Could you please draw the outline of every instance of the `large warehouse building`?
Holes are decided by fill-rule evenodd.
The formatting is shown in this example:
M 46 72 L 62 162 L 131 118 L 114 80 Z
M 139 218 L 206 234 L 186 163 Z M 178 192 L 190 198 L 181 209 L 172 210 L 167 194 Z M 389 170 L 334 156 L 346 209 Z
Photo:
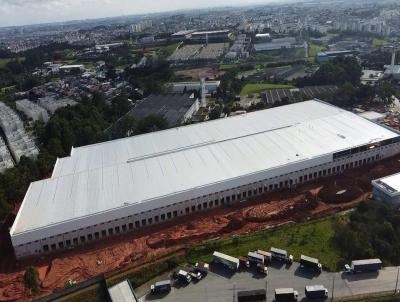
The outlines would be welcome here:
M 246 199 L 275 189 L 289 187 L 388 157 L 397 153 L 400 145 L 400 135 L 395 132 L 349 112 L 319 101 L 313 100 L 213 121 L 176 128 L 78 148 L 73 148 L 69 157 L 58 159 L 51 178 L 31 183 L 10 233 L 17 258 L 86 244 L 92 241 L 170 220 L 176 217 Z

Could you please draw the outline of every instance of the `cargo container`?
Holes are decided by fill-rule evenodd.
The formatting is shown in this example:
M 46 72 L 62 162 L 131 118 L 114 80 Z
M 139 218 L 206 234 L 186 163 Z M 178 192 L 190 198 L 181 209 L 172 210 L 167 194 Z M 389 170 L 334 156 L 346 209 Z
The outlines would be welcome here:
M 215 263 L 219 263 L 225 266 L 230 269 L 235 270 L 239 268 L 239 259 L 216 251 L 213 253 L 214 261 Z
M 152 294 L 168 292 L 171 290 L 171 281 L 169 280 L 163 280 L 165 281 L 161 281 L 154 283 L 156 284 L 151 285 L 151 292 Z
M 277 288 L 279 289 L 275 289 L 275 301 L 279 302 L 280 301 L 297 301 L 298 297 L 298 292 L 296 291 L 292 288 Z
M 254 263 L 258 264 L 256 263 L 264 264 L 265 259 L 263 258 L 265 257 L 255 252 L 249 252 L 247 257 L 250 262 L 250 263 Z
M 379 259 L 366 259 L 362 260 L 353 260 L 350 265 L 346 264 L 345 267 L 345 272 L 348 273 L 360 273 L 371 272 L 375 272 L 379 271 L 382 267 L 382 261 Z
M 272 259 L 276 259 L 282 261 L 284 261 L 288 263 L 292 263 L 293 261 L 293 256 L 291 255 L 288 256 L 287 251 L 285 250 L 280 249 L 272 247 L 271 246 L 271 250 L 270 248 Z
M 265 262 L 270 262 L 272 257 L 270 252 L 268 252 L 261 250 L 257 250 L 256 253 L 261 255 L 265 257 L 264 258 Z
M 310 285 L 305 287 L 305 295 L 308 300 L 316 299 L 320 299 L 319 300 L 328 298 L 328 290 L 322 285 Z
M 303 255 L 301 255 L 300 260 L 300 264 L 302 268 L 303 268 L 311 269 L 317 272 L 321 272 L 322 270 L 322 265 L 320 264 L 318 259 Z

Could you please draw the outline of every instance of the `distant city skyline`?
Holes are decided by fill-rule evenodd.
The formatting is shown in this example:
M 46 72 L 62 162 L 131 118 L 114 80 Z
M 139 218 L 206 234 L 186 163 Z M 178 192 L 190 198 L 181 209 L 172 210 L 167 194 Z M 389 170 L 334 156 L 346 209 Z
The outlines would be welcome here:
M 211 0 L 199 0 L 195 1 L 179 0 L 165 0 L 143 1 L 121 0 L 0 0 L 0 27 L 15 26 L 76 20 L 89 19 L 140 14 L 164 12 L 185 9 L 190 9 L 225 6 L 229 6 L 248 5 L 258 3 L 265 3 L 284 2 L 284 0 L 221 0 L 217 1 Z

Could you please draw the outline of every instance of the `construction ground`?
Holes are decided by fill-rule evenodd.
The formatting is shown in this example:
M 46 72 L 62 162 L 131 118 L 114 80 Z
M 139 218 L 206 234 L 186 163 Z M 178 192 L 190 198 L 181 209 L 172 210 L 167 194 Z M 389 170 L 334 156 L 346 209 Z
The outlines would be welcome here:
M 291 221 L 300 222 L 313 218 L 325 217 L 334 213 L 348 209 L 369 198 L 371 193 L 371 180 L 400 171 L 400 155 L 393 158 L 359 168 L 346 171 L 344 173 L 305 184 L 294 189 L 277 191 L 228 207 L 218 208 L 190 215 L 165 223 L 122 235 L 106 241 L 101 241 L 85 247 L 39 258 L 27 259 L 22 262 L 17 263 L 13 257 L 12 249 L 6 226 L 1 230 L 0 245 L 2 256 L 0 260 L 0 301 L 6 301 L 27 300 L 31 298 L 30 292 L 25 289 L 23 277 L 27 265 L 33 265 L 39 269 L 41 283 L 41 289 L 37 296 L 43 296 L 64 288 L 66 280 L 70 279 L 77 282 L 81 282 L 105 273 L 110 276 L 115 272 L 119 272 L 128 268 L 154 264 L 154 261 L 182 248 L 196 244 L 208 239 L 217 237 L 222 238 L 238 234 L 244 234 Z

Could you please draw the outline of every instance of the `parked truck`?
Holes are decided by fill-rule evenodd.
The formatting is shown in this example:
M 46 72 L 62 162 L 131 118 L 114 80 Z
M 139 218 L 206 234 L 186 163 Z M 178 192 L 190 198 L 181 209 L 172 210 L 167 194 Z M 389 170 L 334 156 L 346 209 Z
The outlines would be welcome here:
M 291 255 L 288 256 L 288 254 L 286 250 L 279 249 L 274 247 L 271 247 L 271 253 L 272 259 L 275 259 L 280 261 L 284 261 L 290 264 L 291 263 L 293 262 L 293 256 Z
M 345 267 L 345 273 L 351 274 L 352 273 L 359 273 L 374 272 L 378 272 L 382 267 L 382 261 L 379 259 L 366 259 L 362 260 L 353 260 L 350 265 L 346 264 Z
M 213 253 L 214 261 L 215 263 L 219 263 L 225 266 L 230 269 L 235 270 L 237 270 L 239 267 L 239 259 L 222 253 L 216 251 Z
M 268 252 L 261 250 L 257 250 L 256 253 L 261 255 L 265 257 L 264 258 L 265 263 L 267 263 L 271 262 L 272 258 L 272 256 L 270 252 Z
M 249 252 L 247 256 L 247 257 L 250 262 L 250 263 L 259 264 L 264 264 L 265 261 L 264 256 L 259 254 L 255 252 Z
M 320 264 L 318 259 L 303 255 L 301 255 L 300 260 L 300 266 L 303 268 L 314 270 L 316 272 L 320 273 L 322 270 L 322 265 Z
M 315 299 L 322 300 L 328 298 L 328 290 L 322 285 L 309 285 L 305 287 L 305 295 L 308 301 L 309 300 Z
M 171 289 L 171 281 L 169 280 L 163 280 L 165 281 L 161 281 L 157 282 L 150 287 L 152 295 L 153 294 L 169 292 Z
M 279 302 L 280 301 L 297 301 L 298 299 L 298 292 L 296 291 L 292 288 L 277 288 L 279 289 L 275 289 L 275 301 Z
M 258 271 L 263 274 L 268 275 L 268 270 L 267 266 L 263 265 L 265 264 L 257 263 L 257 267 L 256 265 Z
M 197 262 L 195 265 L 195 270 L 199 272 L 204 275 L 207 275 L 209 271 L 209 264 L 204 262 Z
M 187 271 L 183 270 L 180 270 L 177 275 L 178 279 L 183 282 L 190 283 L 192 279 L 190 275 Z

